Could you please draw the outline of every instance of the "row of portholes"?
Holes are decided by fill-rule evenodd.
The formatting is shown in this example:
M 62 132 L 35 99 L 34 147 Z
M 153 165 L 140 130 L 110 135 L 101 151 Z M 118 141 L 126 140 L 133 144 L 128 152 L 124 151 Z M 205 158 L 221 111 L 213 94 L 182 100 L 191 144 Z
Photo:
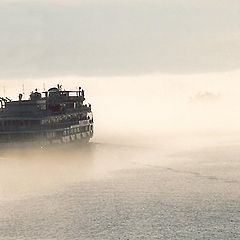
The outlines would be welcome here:
M 91 131 L 93 131 L 93 126 L 91 125 L 87 125 L 89 126 L 82 126 L 69 129 L 63 131 L 63 136 L 68 136 L 74 134 L 86 132 Z M 49 139 L 57 137 L 58 133 L 57 135 L 57 132 L 53 132 L 55 131 L 51 132 L 47 132 L 46 136 L 48 137 L 46 138 L 51 138 Z
M 63 136 L 66 136 L 71 134 L 80 133 L 92 130 L 92 126 L 88 125 L 89 126 L 83 126 L 79 127 L 66 130 L 63 132 Z
M 85 117 L 84 118 L 83 114 L 79 113 L 75 113 L 73 114 L 59 115 L 61 116 L 47 118 L 42 120 L 41 123 L 42 125 L 56 123 L 60 123 L 71 120 L 72 121 L 83 120 L 87 120 L 85 115 Z

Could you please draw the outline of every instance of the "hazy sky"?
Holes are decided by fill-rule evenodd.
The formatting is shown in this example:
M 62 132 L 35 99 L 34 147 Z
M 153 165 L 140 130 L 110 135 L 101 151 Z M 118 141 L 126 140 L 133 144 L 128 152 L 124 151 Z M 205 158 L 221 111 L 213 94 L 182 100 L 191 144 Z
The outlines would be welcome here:
M 85 1 L 29 0 L 22 1 L 10 0 L 0 0 L 0 78 L 33 77 L 47 77 L 59 75 L 78 75 L 82 76 L 91 75 L 95 76 L 104 75 L 127 75 L 146 74 L 154 72 L 181 73 L 197 73 L 225 71 L 240 68 L 240 0 L 212 0 L 208 1 L 200 0 L 127 0 L 98 1 L 90 0 Z

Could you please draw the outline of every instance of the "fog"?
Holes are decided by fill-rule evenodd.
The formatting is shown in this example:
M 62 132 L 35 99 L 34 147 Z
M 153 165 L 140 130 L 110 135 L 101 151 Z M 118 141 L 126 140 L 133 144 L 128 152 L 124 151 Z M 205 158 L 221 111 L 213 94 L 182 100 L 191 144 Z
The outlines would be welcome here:
M 85 91 L 87 103 L 91 103 L 94 116 L 94 136 L 89 145 L 53 148 L 0 149 L 0 239 L 185 239 L 235 239 L 239 232 L 239 179 L 240 87 L 239 2 L 234 0 L 212 1 L 189 0 L 155 1 L 136 0 L 128 1 L 78 1 L 36 0 L 32 1 L 6 0 L 0 2 L 0 95 L 15 100 L 21 92 L 26 100 L 33 90 L 43 91 L 60 84 L 67 90 L 76 90 L 80 85 Z
M 25 94 L 23 98 L 28 99 L 28 94 L 36 88 L 40 91 L 45 88 L 62 84 L 63 88 L 75 90 L 78 86 L 82 86 L 86 92 L 86 102 L 92 103 L 95 125 L 95 134 L 91 144 L 86 150 L 76 150 L 72 149 L 65 153 L 61 151 L 33 152 L 29 150 L 25 153 L 17 153 L 5 154 L 1 162 L 1 196 L 7 199 L 23 197 L 33 194 L 41 194 L 59 189 L 63 189 L 69 185 L 86 180 L 106 177 L 116 170 L 132 168 L 142 168 L 152 164 L 158 166 L 168 166 L 180 162 L 181 158 L 167 156 L 183 151 L 192 151 L 200 148 L 237 142 L 240 128 L 239 122 L 240 118 L 238 103 L 240 99 L 239 92 L 239 71 L 230 71 L 232 72 L 184 75 L 168 74 L 154 74 L 142 76 L 116 77 L 80 77 L 74 76 L 23 80 L 13 79 L 6 81 L 1 81 L 1 88 L 5 87 L 5 94 L 13 99 L 17 99 L 18 94 L 22 91 L 24 85 Z
M 1 81 L 0 90 L 2 93 L 5 86 L 5 94 L 12 99 L 17 99 L 18 94 L 22 93 L 24 85 L 25 99 L 28 99 L 30 92 L 36 88 L 40 91 L 43 91 L 43 85 L 47 89 L 48 87 L 62 84 L 63 88 L 76 90 L 80 85 L 86 90 L 87 96 L 86 103 L 92 103 L 95 119 L 97 137 L 109 134 L 117 136 L 125 136 L 131 137 L 136 136 L 143 139 L 155 139 L 165 133 L 186 132 L 184 133 L 197 132 L 201 133 L 214 132 L 233 132 L 239 130 L 239 114 L 238 110 L 239 94 L 239 71 L 228 71 L 230 72 L 195 74 L 153 74 L 140 76 L 108 77 L 78 77 L 76 76 L 32 79 Z M 203 97 L 207 94 L 211 95 Z
M 6 95 L 16 99 L 20 90 L 25 86 L 25 99 L 33 88 L 43 89 L 43 82 L 47 88 L 60 83 L 65 88 L 75 89 L 80 85 L 85 89 L 87 101 L 93 104 L 95 134 L 90 144 L 84 147 L 48 149 L 35 149 L 1 151 L 0 168 L 0 239 L 108 239 L 121 239 L 123 235 L 127 238 L 137 239 L 141 237 L 148 239 L 170 239 L 202 239 L 201 235 L 213 239 L 234 239 L 239 232 L 239 138 L 239 85 L 238 81 L 239 71 L 234 72 L 186 75 L 166 74 L 156 74 L 131 77 L 80 77 L 76 76 L 22 80 L 1 81 L 2 86 L 6 86 Z

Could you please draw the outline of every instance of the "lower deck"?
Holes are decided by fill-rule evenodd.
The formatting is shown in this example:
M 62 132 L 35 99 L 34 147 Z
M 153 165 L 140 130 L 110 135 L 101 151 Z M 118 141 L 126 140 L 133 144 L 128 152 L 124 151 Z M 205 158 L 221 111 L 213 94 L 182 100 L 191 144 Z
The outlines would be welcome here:
M 90 121 L 82 121 L 77 124 L 69 126 L 70 127 L 60 128 L 42 129 L 34 130 L 16 131 L 12 131 L 0 132 L 0 146 L 11 145 L 19 145 L 17 144 L 24 145 L 38 145 L 43 147 L 48 145 L 59 144 L 65 144 L 73 142 L 81 141 L 81 142 L 85 141 L 89 141 L 93 136 L 93 123 Z

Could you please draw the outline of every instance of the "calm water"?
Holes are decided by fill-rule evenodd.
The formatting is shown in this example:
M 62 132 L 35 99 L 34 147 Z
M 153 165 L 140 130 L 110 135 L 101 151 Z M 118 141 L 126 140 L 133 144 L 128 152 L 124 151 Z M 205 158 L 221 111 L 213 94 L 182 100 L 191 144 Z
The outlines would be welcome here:
M 14 239 L 81 239 L 85 240 L 104 239 L 230 239 L 240 239 L 240 145 L 236 143 L 224 143 L 226 144 L 202 145 L 198 147 L 171 147 L 163 144 L 156 148 L 103 144 L 92 144 L 90 148 L 86 150 L 76 151 L 70 155 L 65 152 L 57 157 L 52 153 L 48 158 L 45 156 L 34 158 L 27 154 L 20 156 L 3 157 L 0 162 L 0 187 L 1 192 L 0 215 L 0 240 Z

